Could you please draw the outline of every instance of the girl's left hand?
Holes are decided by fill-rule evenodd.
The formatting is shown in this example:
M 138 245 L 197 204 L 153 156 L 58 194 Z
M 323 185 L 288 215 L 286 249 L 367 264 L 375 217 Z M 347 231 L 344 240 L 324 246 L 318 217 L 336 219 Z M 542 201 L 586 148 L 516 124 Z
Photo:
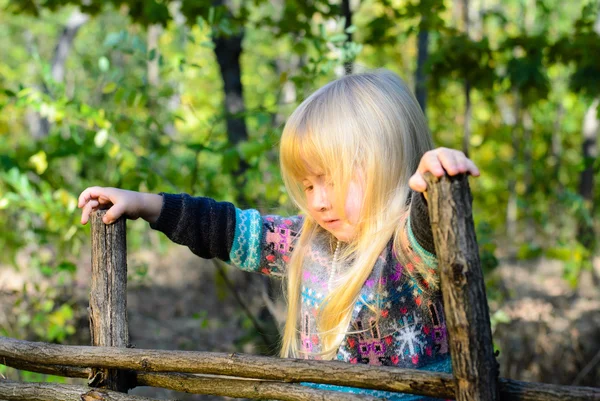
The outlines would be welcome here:
M 409 183 L 410 188 L 418 192 L 426 192 L 427 186 L 423 176 L 427 171 L 437 177 L 441 177 L 446 173 L 451 176 L 463 173 L 468 173 L 474 176 L 479 176 L 480 172 L 473 162 L 465 156 L 463 152 L 457 150 L 445 148 L 439 148 L 429 151 L 424 154 L 414 175 L 410 178 Z

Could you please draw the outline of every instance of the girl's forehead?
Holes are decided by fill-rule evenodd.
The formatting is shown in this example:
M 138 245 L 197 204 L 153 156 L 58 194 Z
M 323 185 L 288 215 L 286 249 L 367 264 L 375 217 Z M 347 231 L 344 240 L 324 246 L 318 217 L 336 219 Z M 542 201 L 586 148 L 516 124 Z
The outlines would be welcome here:
M 327 178 L 326 174 L 322 173 L 320 174 L 316 173 L 314 174 L 310 174 L 303 177 L 302 178 L 303 181 L 319 181 L 323 180 Z

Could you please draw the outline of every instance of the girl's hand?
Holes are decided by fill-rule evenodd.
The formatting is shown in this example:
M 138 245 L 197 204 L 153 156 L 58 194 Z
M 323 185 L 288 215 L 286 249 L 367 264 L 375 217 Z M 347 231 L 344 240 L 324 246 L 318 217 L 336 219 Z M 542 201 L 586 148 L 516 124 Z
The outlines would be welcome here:
M 463 152 L 457 150 L 445 148 L 439 148 L 429 151 L 424 154 L 414 175 L 410 178 L 409 183 L 410 188 L 418 192 L 426 192 L 427 186 L 423 176 L 427 171 L 437 177 L 441 177 L 446 173 L 451 176 L 463 173 L 468 173 L 474 176 L 479 176 L 480 172 L 473 162 L 465 156 Z
M 161 210 L 162 204 L 162 197 L 158 195 L 137 192 L 107 187 L 91 187 L 84 190 L 80 195 L 78 201 L 78 207 L 82 209 L 81 223 L 86 225 L 93 210 L 110 208 L 102 219 L 105 224 L 110 224 L 116 221 L 120 217 L 124 215 L 130 219 L 136 219 L 141 217 L 152 223 L 157 220 Z

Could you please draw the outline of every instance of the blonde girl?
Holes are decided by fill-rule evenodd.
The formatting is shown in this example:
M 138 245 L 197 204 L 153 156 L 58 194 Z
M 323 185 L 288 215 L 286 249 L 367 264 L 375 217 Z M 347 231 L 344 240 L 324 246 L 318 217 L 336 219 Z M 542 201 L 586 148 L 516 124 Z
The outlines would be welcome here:
M 279 276 L 286 280 L 288 314 L 283 332 L 281 357 L 340 360 L 345 362 L 395 366 L 450 372 L 451 368 L 444 315 L 436 270 L 436 260 L 426 203 L 424 173 L 430 172 L 437 176 L 464 173 L 479 175 L 477 167 L 459 151 L 442 148 L 434 149 L 426 121 L 414 96 L 398 76 L 384 69 L 340 78 L 317 90 L 296 109 L 286 123 L 280 142 L 281 169 L 287 191 L 302 213 L 294 217 L 262 216 L 255 210 L 241 210 L 228 203 L 182 194 L 147 194 L 112 188 L 90 187 L 78 197 L 84 225 L 92 210 L 110 205 L 104 223 L 111 223 L 123 214 L 132 219 L 142 217 L 176 243 L 185 245 L 204 259 L 217 257 L 244 270 Z M 419 396 L 306 383 L 314 387 L 374 395 L 396 400 L 425 399 Z

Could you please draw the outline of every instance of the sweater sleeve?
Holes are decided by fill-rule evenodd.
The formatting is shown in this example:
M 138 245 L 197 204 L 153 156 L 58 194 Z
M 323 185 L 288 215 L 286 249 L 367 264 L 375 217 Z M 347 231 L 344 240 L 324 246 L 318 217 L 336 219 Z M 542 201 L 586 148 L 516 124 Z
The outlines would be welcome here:
M 242 270 L 277 275 L 284 274 L 303 222 L 302 216 L 284 217 L 271 215 L 263 216 L 255 209 L 241 210 L 227 202 L 217 202 L 209 198 L 195 197 L 185 194 L 178 195 L 161 193 L 163 197 L 163 203 L 160 215 L 155 223 L 150 224 L 151 228 L 161 231 L 173 242 L 186 246 L 194 253 L 203 258 L 219 258 Z
M 195 197 L 185 194 L 170 194 L 160 193 L 163 197 L 163 203 L 160 215 L 156 222 L 149 225 L 154 229 L 162 232 L 171 240 L 176 243 L 187 246 L 194 254 L 207 259 L 216 257 L 225 261 L 229 261 L 229 255 L 234 240 L 236 220 L 236 208 L 229 202 L 217 202 L 212 199 L 203 197 Z
M 432 230 L 431 229 L 429 214 L 427 203 L 423 194 L 416 192 L 412 194 L 410 210 L 410 231 L 412 232 L 412 236 L 419 245 L 426 251 L 432 254 L 435 254 L 435 249 Z
M 243 270 L 256 272 L 276 276 L 282 276 L 286 273 L 289 260 L 293 251 L 303 223 L 302 216 L 285 217 L 273 215 L 261 216 L 258 211 L 253 209 L 245 210 L 236 209 L 236 221 L 235 234 L 230 253 L 230 263 Z
M 412 264 L 417 265 L 423 265 L 432 270 L 432 275 L 437 266 L 437 261 L 428 211 L 427 204 L 423 194 L 421 193 L 413 193 L 411 199 L 410 210 L 403 236 L 404 249 Z

